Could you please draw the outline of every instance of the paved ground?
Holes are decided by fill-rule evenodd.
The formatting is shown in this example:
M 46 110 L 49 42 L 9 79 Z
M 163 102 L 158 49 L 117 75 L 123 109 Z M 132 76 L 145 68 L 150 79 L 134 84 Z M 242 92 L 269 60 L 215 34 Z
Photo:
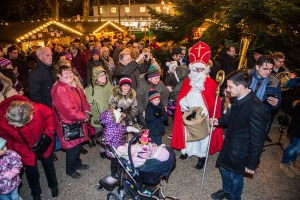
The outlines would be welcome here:
M 254 176 L 245 178 L 245 184 L 242 196 L 242 199 L 257 200 L 300 200 L 300 176 L 293 178 L 288 178 L 282 173 L 278 167 L 282 157 L 283 152 L 279 146 L 274 146 L 266 147 L 261 157 L 261 162 Z M 66 200 L 106 200 L 107 191 L 100 192 L 95 189 L 95 185 L 99 180 L 110 172 L 109 167 L 110 162 L 106 159 L 102 159 L 99 155 L 97 148 L 89 148 L 86 144 L 85 147 L 90 153 L 81 156 L 83 163 L 89 164 L 92 167 L 86 171 L 81 171 L 82 175 L 82 179 L 76 180 L 71 178 L 65 174 L 65 153 L 61 151 L 57 152 L 59 160 L 55 162 L 59 191 L 59 196 L 55 199 Z M 177 159 L 176 166 L 170 176 L 169 181 L 163 183 L 164 189 L 164 193 L 170 195 L 175 196 L 182 200 L 194 200 L 198 199 L 201 179 L 203 170 L 198 170 L 194 167 L 197 161 L 197 157 L 192 157 L 185 160 L 179 160 L 180 151 L 175 151 Z M 210 194 L 221 188 L 221 176 L 218 169 L 215 165 L 218 153 L 209 157 L 204 184 L 202 198 L 203 200 L 210 199 Z M 40 179 L 42 190 L 42 199 L 52 199 L 50 190 L 47 186 L 45 175 L 39 161 Z M 32 199 L 25 175 L 22 178 L 23 184 L 20 190 L 20 194 L 23 200 L 27 200 Z M 269 135 L 273 141 L 278 141 L 280 135 L 278 130 L 279 126 L 276 119 Z M 169 126 L 163 140 L 165 144 L 169 145 L 170 141 L 166 136 L 172 131 Z M 284 149 L 290 140 L 284 132 L 282 140 Z M 300 167 L 300 158 L 297 163 Z

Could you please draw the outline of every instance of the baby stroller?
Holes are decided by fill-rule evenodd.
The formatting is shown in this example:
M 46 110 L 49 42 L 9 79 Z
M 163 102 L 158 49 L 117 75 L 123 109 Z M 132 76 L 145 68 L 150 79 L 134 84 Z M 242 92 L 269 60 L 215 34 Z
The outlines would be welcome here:
M 96 186 L 96 190 L 101 190 L 104 188 L 108 190 L 107 199 L 110 200 L 115 200 L 132 199 L 136 200 L 171 199 L 177 200 L 178 198 L 170 196 L 165 196 L 162 191 L 162 180 L 165 179 L 167 180 L 170 174 L 171 169 L 174 167 L 176 160 L 175 154 L 171 148 L 165 147 L 169 153 L 169 158 L 165 161 L 162 162 L 155 159 L 148 159 L 143 165 L 138 168 L 134 167 L 131 151 L 131 146 L 136 139 L 142 134 L 134 134 L 134 137 L 129 141 L 128 146 L 128 160 L 124 159 L 125 158 L 119 156 L 114 148 L 108 145 L 106 145 L 110 151 L 118 161 L 120 168 L 118 177 L 113 181 L 113 178 L 109 176 L 102 178 Z M 113 191 L 118 186 L 117 192 Z

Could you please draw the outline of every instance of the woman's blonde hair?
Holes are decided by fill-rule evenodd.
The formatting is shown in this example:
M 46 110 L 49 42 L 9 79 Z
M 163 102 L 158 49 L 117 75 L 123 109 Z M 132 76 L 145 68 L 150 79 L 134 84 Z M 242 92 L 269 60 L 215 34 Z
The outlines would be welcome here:
M 31 103 L 23 101 L 19 101 L 15 100 L 16 101 L 12 101 L 9 106 L 5 116 L 8 121 L 9 124 L 17 127 L 21 127 L 29 123 L 32 119 L 34 111 L 33 106 Z

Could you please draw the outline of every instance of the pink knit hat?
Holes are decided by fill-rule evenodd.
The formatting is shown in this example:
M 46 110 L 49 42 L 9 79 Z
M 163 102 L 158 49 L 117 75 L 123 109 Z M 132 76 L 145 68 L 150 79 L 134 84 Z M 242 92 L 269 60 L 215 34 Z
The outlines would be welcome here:
M 0 67 L 1 69 L 6 68 L 7 65 L 11 64 L 11 61 L 5 58 L 0 58 Z

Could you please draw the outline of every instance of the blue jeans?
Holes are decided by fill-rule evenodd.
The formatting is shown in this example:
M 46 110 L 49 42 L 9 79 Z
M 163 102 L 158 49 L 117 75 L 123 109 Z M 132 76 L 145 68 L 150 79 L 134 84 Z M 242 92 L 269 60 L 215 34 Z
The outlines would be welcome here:
M 0 199 L 3 200 L 20 200 L 20 198 L 18 192 L 18 187 L 15 188 L 15 189 L 8 194 L 0 194 Z
M 299 156 L 300 150 L 300 139 L 299 139 L 295 137 L 291 137 L 290 143 L 286 149 L 285 149 L 282 160 L 282 163 L 287 164 L 289 164 L 292 160 L 292 162 L 296 161 L 298 154 Z
M 162 143 L 162 135 L 158 136 L 150 136 L 152 140 L 151 142 L 157 144 L 157 146 L 160 146 Z
M 221 175 L 222 173 L 223 185 L 223 189 L 225 192 L 230 194 L 231 200 L 240 200 L 244 184 L 243 175 L 244 174 L 240 174 L 232 172 L 222 167 L 220 167 Z

